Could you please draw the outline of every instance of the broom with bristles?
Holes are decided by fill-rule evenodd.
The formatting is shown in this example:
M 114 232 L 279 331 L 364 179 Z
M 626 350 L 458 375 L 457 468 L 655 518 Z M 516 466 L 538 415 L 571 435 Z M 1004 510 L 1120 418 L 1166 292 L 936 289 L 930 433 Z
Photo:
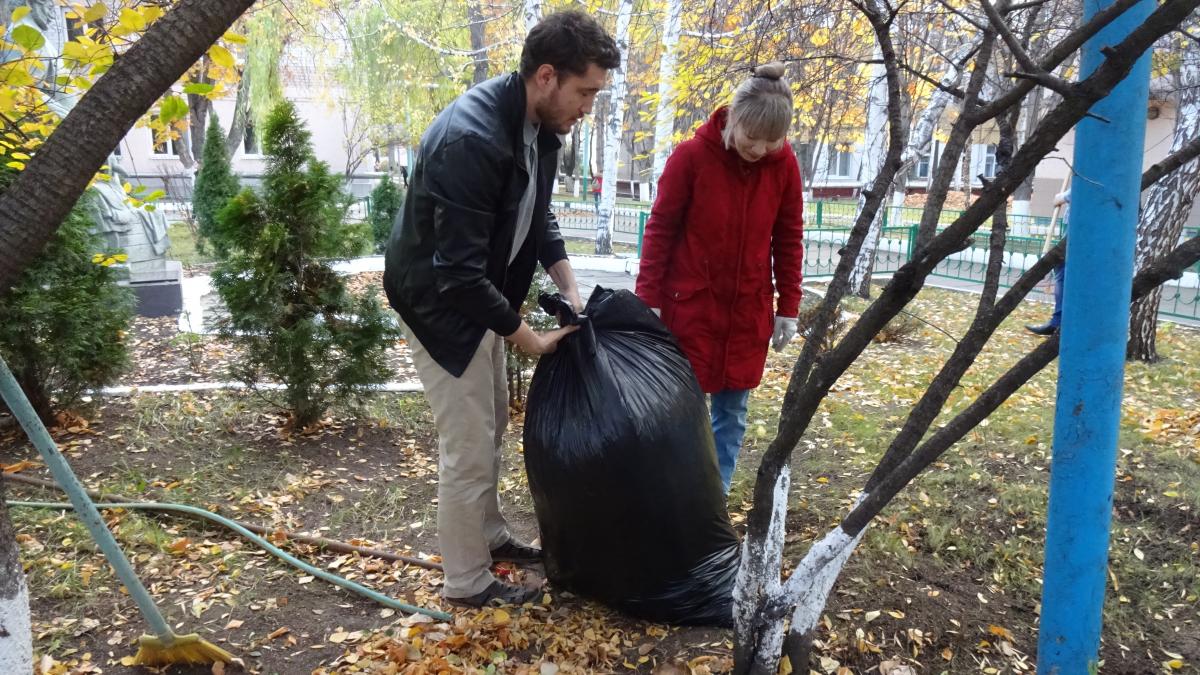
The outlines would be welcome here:
M 5 362 L 0 357 L 0 395 L 26 432 L 56 480 L 65 490 L 74 508 L 134 601 L 154 634 L 141 636 L 139 649 L 134 659 L 135 665 L 162 666 L 174 664 L 202 664 L 233 661 L 233 656 L 229 652 L 201 638 L 196 634 L 178 635 L 173 632 L 121 550 L 96 508 L 36 413 Z

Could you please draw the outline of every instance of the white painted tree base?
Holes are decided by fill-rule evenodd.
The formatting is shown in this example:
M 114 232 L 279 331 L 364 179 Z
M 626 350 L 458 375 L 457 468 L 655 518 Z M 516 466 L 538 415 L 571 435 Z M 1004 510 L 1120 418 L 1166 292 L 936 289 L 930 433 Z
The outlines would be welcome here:
M 33 672 L 32 639 L 28 592 L 23 576 L 18 581 L 17 593 L 11 598 L 0 599 L 0 673 L 7 675 L 29 674 Z

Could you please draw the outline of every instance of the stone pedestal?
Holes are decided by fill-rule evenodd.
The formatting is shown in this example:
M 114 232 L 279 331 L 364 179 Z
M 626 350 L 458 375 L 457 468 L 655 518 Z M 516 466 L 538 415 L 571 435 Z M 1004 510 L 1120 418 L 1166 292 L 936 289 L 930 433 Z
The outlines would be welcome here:
M 137 312 L 140 316 L 151 317 L 174 316 L 179 314 L 183 305 L 182 282 L 182 266 L 179 261 L 163 260 L 160 269 L 147 269 L 131 270 L 127 281 L 123 282 L 133 290 L 137 298 Z

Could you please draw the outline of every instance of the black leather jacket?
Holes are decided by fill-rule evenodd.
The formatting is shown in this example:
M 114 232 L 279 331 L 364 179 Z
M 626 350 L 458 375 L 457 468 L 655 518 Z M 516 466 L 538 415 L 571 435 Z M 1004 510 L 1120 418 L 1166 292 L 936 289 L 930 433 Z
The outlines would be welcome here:
M 518 310 L 527 293 L 538 261 L 547 269 L 568 256 L 549 204 L 560 142 L 554 134 L 543 129 L 538 136 L 539 162 L 533 218 L 528 236 L 512 264 L 508 264 L 519 204 L 529 180 L 522 158 L 526 97 L 524 81 L 516 73 L 483 82 L 459 97 L 437 116 L 423 137 L 405 202 L 390 235 L 385 261 L 384 288 L 389 302 L 433 358 L 456 378 L 464 372 L 487 329 L 508 337 L 521 326 Z

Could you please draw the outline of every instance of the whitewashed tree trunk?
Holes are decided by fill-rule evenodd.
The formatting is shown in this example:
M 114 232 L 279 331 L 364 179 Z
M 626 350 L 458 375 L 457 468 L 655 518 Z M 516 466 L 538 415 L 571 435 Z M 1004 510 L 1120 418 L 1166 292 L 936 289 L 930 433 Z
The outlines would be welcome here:
M 622 132 L 627 86 L 627 67 L 629 60 L 629 34 L 634 2 L 630 0 L 620 0 L 618 7 L 616 33 L 615 39 L 621 55 L 621 66 L 613 72 L 603 150 L 604 168 L 600 205 L 596 228 L 595 251 L 597 255 L 612 255 L 612 229 L 615 213 L 619 175 L 619 151 L 623 136 Z
M 33 669 L 32 638 L 28 591 L 22 565 L 19 558 L 19 550 L 6 506 L 4 479 L 0 477 L 0 673 L 31 673 Z
M 1193 160 L 1168 175 L 1153 185 L 1149 192 L 1139 221 L 1135 254 L 1136 267 L 1139 271 L 1157 258 L 1169 252 L 1178 242 L 1193 205 L 1194 196 L 1200 188 L 1200 160 Z M 1200 56 L 1194 49 L 1183 52 L 1179 75 L 1177 118 L 1170 153 L 1175 152 L 1200 134 Z M 1149 362 L 1157 362 L 1156 333 L 1162 286 L 1132 305 L 1130 334 L 1127 352 L 1129 358 Z
M 835 582 L 866 530 L 850 535 L 839 525 L 813 544 L 786 582 L 779 580 L 786 532 L 785 527 L 790 479 L 790 470 L 785 465 L 777 481 L 773 495 L 770 524 L 765 540 L 747 538 L 743 545 L 742 561 L 734 587 L 734 614 L 735 648 L 746 651 L 735 655 L 737 662 L 750 664 L 748 671 L 755 675 L 773 675 L 778 672 L 785 642 L 785 633 L 796 639 L 811 638 Z M 766 616 L 769 607 L 793 607 L 789 625 L 785 627 L 786 612 L 774 619 Z M 805 672 L 805 664 L 792 664 L 794 672 Z M 856 507 L 866 497 L 865 493 L 859 497 Z
M 1012 214 L 1019 217 L 1013 219 L 1010 223 L 1011 234 L 1015 236 L 1029 236 L 1033 233 L 1029 229 L 1034 176 L 1030 175 L 1013 194 L 1013 201 Z M 1043 90 L 1039 88 L 1030 94 L 1022 105 L 1021 120 L 1019 125 L 1015 148 L 1019 149 L 1024 143 L 1037 124 L 1040 118 L 1040 107 Z
M 785 465 L 777 480 L 773 496 L 770 523 L 765 541 L 749 537 L 744 541 L 741 560 L 733 592 L 734 614 L 735 649 L 746 651 L 735 656 L 738 661 L 755 664 L 751 672 L 758 672 L 757 666 L 761 664 L 764 673 L 775 673 L 777 669 L 770 666 L 772 657 L 778 664 L 784 639 L 784 628 L 782 619 L 767 627 L 763 627 L 762 608 L 771 600 L 779 596 L 781 587 L 780 573 L 786 532 L 785 528 L 790 484 L 790 471 Z
M 866 202 L 865 191 L 869 189 L 882 168 L 887 142 L 887 86 L 881 51 L 876 45 L 870 75 L 870 86 L 867 100 L 865 150 L 858 174 L 861 184 L 857 213 L 861 212 Z M 849 288 L 862 297 L 869 297 L 870 271 L 873 263 L 882 227 L 883 208 L 878 210 L 871 224 L 851 274 Z
M 656 199 L 658 182 L 663 172 L 667 158 L 671 150 L 675 113 L 673 84 L 677 59 L 677 46 L 680 34 L 682 7 L 682 0 L 667 0 L 666 15 L 663 28 L 662 49 L 659 66 L 658 99 L 655 121 L 655 149 L 652 172 L 651 199 Z
M 532 30 L 535 25 L 542 19 L 542 4 L 541 0 L 524 0 L 524 22 L 526 33 Z

